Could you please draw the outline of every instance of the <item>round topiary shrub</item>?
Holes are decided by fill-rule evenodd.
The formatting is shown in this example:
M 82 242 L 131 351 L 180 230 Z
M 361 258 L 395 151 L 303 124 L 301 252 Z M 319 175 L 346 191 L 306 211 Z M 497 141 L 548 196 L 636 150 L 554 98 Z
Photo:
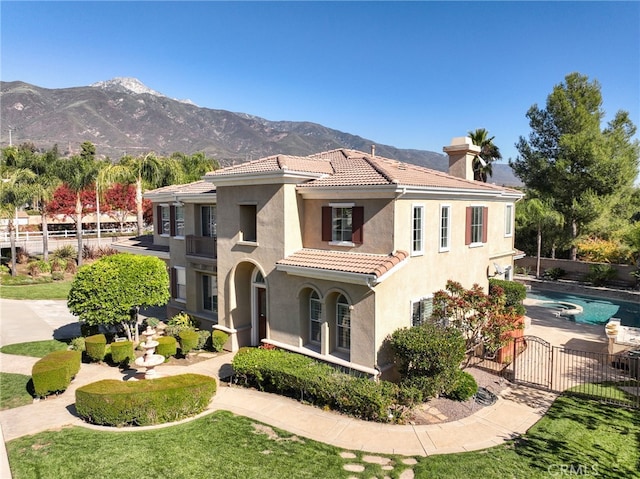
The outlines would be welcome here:
M 199 334 L 195 331 L 186 329 L 179 333 L 180 345 L 181 350 L 182 354 L 186 356 L 186 355 L 197 347 L 199 339 Z
M 166 358 L 177 355 L 177 343 L 176 339 L 172 336 L 161 336 L 155 340 L 159 343 L 156 349 L 156 354 L 162 355 Z
M 452 389 L 446 392 L 445 396 L 456 401 L 465 401 L 477 393 L 478 387 L 477 383 L 474 377 L 470 374 L 461 370 L 459 370 L 453 385 Z
M 228 341 L 229 335 L 223 331 L 219 330 L 214 330 L 212 334 L 212 346 L 214 351 L 219 352 L 223 351 L 224 344 Z
M 85 347 L 86 353 L 90 360 L 97 362 L 103 361 L 106 353 L 106 346 L 107 342 L 106 338 L 104 334 L 97 334 L 85 338 Z
M 110 346 L 111 354 L 111 358 L 114 364 L 115 363 L 123 366 L 127 366 L 134 358 L 134 353 L 133 342 L 129 341 L 112 342 Z

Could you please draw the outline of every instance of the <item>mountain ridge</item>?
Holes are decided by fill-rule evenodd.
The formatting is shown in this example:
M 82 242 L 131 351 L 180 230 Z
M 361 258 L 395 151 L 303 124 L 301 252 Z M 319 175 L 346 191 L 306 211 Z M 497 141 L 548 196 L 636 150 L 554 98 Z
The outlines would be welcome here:
M 424 150 L 397 148 L 311 122 L 272 121 L 254 115 L 198 106 L 188 100 L 177 100 L 151 89 L 135 78 L 119 77 L 87 86 L 53 89 L 47 89 L 20 81 L 0 82 L 0 113 L 3 125 L 2 146 L 8 145 L 6 130 L 10 129 L 13 134 L 13 143 L 32 142 L 37 148 L 47 149 L 56 144 L 67 153 L 76 153 L 82 141 L 90 141 L 96 145 L 97 154 L 115 159 L 125 154 L 136 155 L 149 151 L 165 156 L 177 151 L 187 154 L 202 152 L 226 165 L 280 153 L 302 156 L 343 147 L 368 152 L 374 143 L 378 155 L 443 171 L 448 170 L 448 160 L 445 154 Z M 518 186 L 522 183 L 516 178 L 507 164 L 493 164 L 494 173 L 489 182 L 509 186 Z

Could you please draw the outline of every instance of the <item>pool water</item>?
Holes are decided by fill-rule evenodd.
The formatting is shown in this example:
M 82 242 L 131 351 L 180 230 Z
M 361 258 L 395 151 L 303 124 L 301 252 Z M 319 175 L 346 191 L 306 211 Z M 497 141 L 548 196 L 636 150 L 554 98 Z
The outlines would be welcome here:
M 574 320 L 580 323 L 603 325 L 612 317 L 621 319 L 621 325 L 636 327 L 640 328 L 640 302 L 636 303 L 622 301 L 610 299 L 591 297 L 569 293 L 564 293 L 537 290 L 527 292 L 527 298 L 547 302 L 539 305 L 556 309 L 564 318 Z M 569 305 L 576 305 L 582 308 L 582 313 L 572 314 L 564 314 Z

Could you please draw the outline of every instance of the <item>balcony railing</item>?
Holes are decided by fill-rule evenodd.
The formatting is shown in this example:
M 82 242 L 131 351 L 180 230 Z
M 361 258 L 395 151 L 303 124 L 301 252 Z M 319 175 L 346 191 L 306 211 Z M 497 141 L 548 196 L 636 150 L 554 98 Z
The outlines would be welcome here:
M 212 259 L 217 259 L 217 237 L 204 237 L 202 236 L 186 235 L 186 255 L 202 257 Z

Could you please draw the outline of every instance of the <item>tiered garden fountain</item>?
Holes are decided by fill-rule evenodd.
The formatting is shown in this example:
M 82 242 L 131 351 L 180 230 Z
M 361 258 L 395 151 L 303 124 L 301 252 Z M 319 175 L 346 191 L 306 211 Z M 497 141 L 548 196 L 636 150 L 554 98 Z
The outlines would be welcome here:
M 141 333 L 145 338 L 145 339 L 141 346 L 144 350 L 144 355 L 135 360 L 135 365 L 146 368 L 144 376 L 145 379 L 152 379 L 158 376 L 155 367 L 163 363 L 165 359 L 163 355 L 155 354 L 155 349 L 159 343 L 152 339 L 157 332 L 148 325 L 147 329 Z

